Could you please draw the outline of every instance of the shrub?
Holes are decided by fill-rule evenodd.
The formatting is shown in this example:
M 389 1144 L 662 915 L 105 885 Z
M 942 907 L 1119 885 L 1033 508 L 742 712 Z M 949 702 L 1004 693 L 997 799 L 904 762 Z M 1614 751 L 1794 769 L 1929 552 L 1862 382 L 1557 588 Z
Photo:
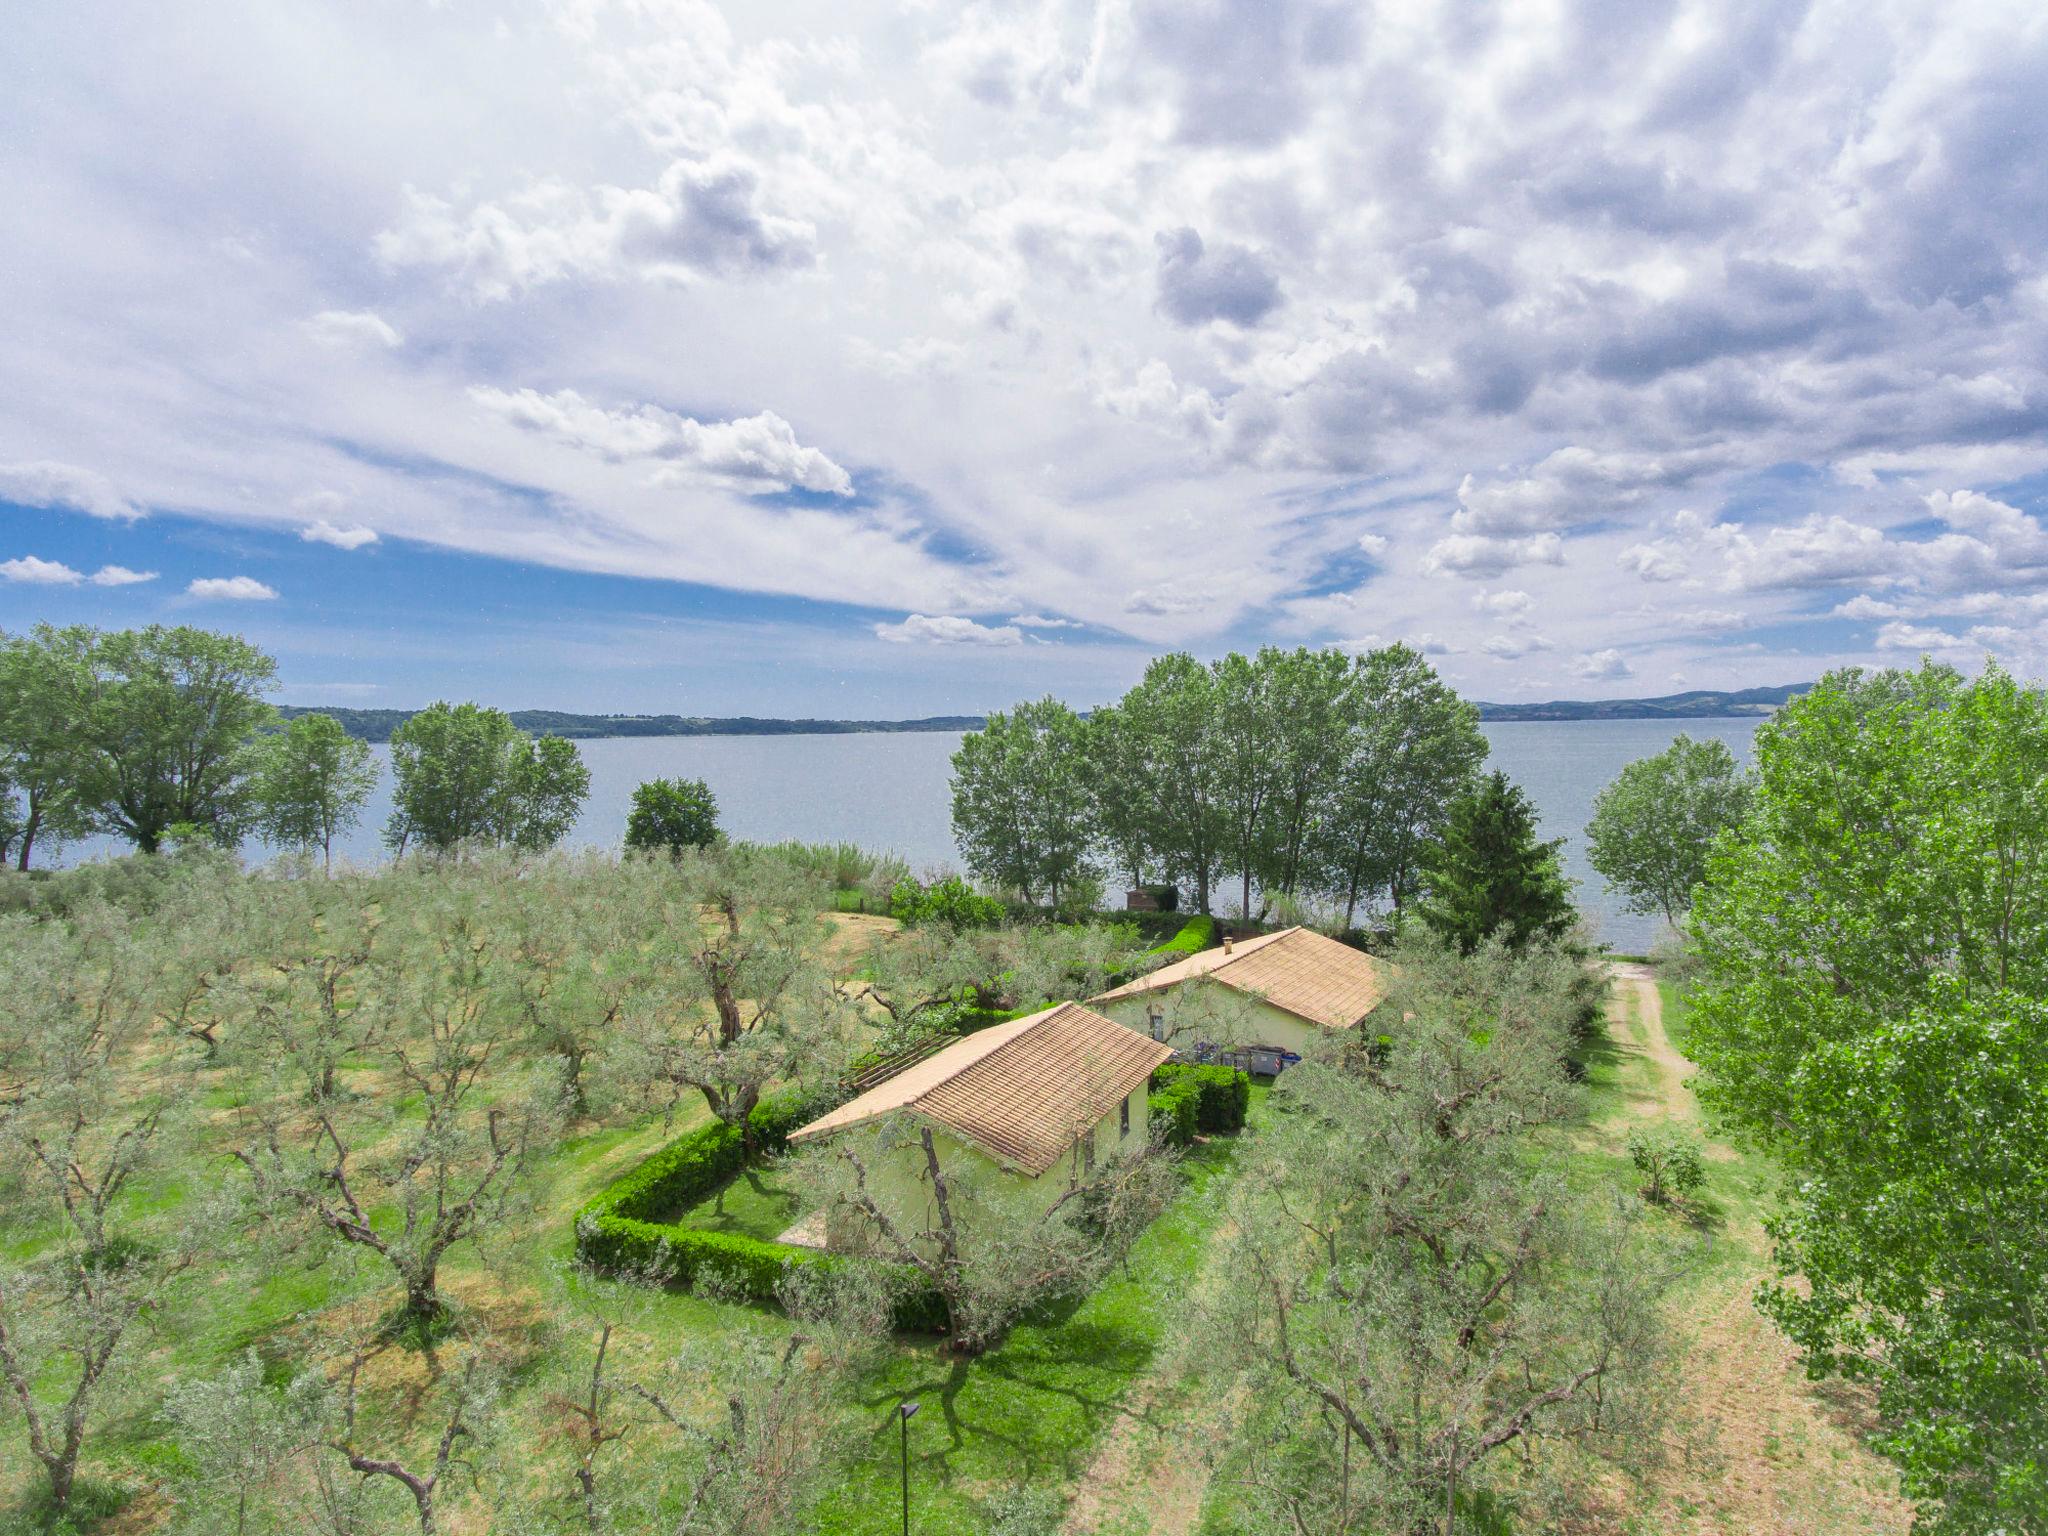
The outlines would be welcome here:
M 1705 1173 L 1701 1147 L 1696 1135 L 1675 1127 L 1646 1127 L 1630 1132 L 1628 1148 L 1633 1165 L 1649 1181 L 1641 1188 L 1645 1198 L 1656 1204 L 1668 1203 L 1674 1196 L 1687 1196 L 1703 1184 Z
M 891 915 L 907 926 L 942 925 L 958 929 L 997 927 L 1004 919 L 1005 909 L 1000 901 L 977 892 L 963 879 L 955 874 L 925 886 L 908 879 L 898 881 L 891 895 Z
M 1215 921 L 1207 915 L 1196 915 L 1185 922 L 1172 938 L 1149 951 L 1151 955 L 1164 957 L 1169 961 L 1213 947 L 1217 943 Z
M 705 1200 L 740 1171 L 745 1159 L 745 1139 L 739 1128 L 721 1122 L 696 1130 L 661 1148 L 592 1198 L 577 1214 L 575 1250 L 579 1262 L 600 1270 L 645 1274 L 686 1286 L 714 1275 L 727 1291 L 759 1303 L 774 1303 L 783 1278 L 794 1270 L 835 1268 L 855 1260 L 737 1234 L 708 1231 L 657 1218 Z M 906 1331 L 938 1331 L 946 1321 L 943 1302 L 935 1292 L 904 1270 L 904 1284 L 892 1311 L 896 1327 Z M 815 1101 L 789 1092 L 762 1102 L 750 1118 L 760 1139 L 784 1146 L 789 1132 L 811 1117 Z
M 1163 1090 L 1172 1091 L 1184 1086 L 1197 1097 L 1197 1129 L 1203 1134 L 1234 1134 L 1243 1128 L 1250 1100 L 1250 1078 L 1244 1071 L 1217 1064 L 1169 1063 L 1157 1068 L 1152 1081 Z
M 1167 1146 L 1181 1147 L 1192 1146 L 1198 1132 L 1200 1111 L 1200 1088 L 1192 1082 L 1182 1079 L 1149 1096 L 1148 1106 L 1153 1135 Z

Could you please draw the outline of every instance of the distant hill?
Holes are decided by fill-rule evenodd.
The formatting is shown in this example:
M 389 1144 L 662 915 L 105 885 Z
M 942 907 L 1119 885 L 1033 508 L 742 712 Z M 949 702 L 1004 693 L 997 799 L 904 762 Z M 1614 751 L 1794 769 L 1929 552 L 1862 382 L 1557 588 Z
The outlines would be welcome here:
M 895 721 L 693 717 L 670 715 L 589 715 L 550 710 L 511 710 L 511 719 L 527 733 L 571 738 L 831 734 L 955 731 L 978 730 L 984 722 L 981 716 L 944 716 Z M 287 718 L 316 712 L 333 715 L 350 735 L 369 742 L 388 742 L 395 729 L 417 711 L 393 709 L 327 708 L 284 706 L 278 712 Z
M 1728 691 L 1697 690 L 1653 698 L 1605 700 L 1567 700 L 1522 704 L 1479 703 L 1481 721 L 1577 721 L 1623 719 L 1685 719 L 1768 715 L 1810 689 L 1811 683 Z
M 985 725 L 982 716 L 951 715 L 902 720 L 847 720 L 583 714 L 549 710 L 510 711 L 514 723 L 530 734 L 582 738 L 625 737 L 790 735 L 973 731 Z M 1479 703 L 1481 721 L 1574 721 L 1620 719 L 1685 719 L 1768 715 L 1813 685 L 1797 684 L 1726 692 L 1699 690 L 1655 698 L 1509 704 Z M 350 735 L 369 742 L 388 742 L 394 729 L 416 712 L 411 710 L 282 706 L 279 713 L 288 718 L 310 713 L 332 714 Z

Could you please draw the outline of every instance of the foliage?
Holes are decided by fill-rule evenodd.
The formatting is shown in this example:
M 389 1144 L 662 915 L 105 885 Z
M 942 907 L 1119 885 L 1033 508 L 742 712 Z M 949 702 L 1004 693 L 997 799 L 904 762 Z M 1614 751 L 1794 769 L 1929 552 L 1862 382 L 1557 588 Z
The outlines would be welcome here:
M 1441 838 L 1421 856 L 1425 896 L 1418 913 L 1433 932 L 1468 954 L 1497 934 L 1512 948 L 1562 936 L 1576 921 L 1569 888 L 1557 861 L 1562 839 L 1543 842 L 1537 838 L 1535 810 L 1523 792 L 1498 770 L 1453 804 Z
M 253 814 L 251 741 L 276 715 L 261 696 L 274 686 L 275 662 L 240 638 L 186 627 L 144 629 L 106 633 L 78 630 L 64 632 L 93 675 L 83 725 L 85 757 L 76 793 L 100 827 L 129 839 L 144 853 L 156 853 L 173 826 L 187 822 L 224 847 L 236 841 Z
M 623 840 L 628 849 L 645 851 L 708 847 L 721 840 L 715 798 L 708 784 L 702 779 L 660 778 L 642 783 L 635 789 Z
M 1215 921 L 1207 915 L 1198 915 L 1187 920 L 1173 937 L 1147 951 L 1147 956 L 1164 956 L 1170 961 L 1214 947 L 1217 941 Z
M 1213 890 L 1222 870 L 1228 828 L 1216 788 L 1222 752 L 1213 674 L 1190 655 L 1177 653 L 1153 659 L 1140 682 L 1111 709 L 1097 711 L 1092 724 L 1099 800 L 1113 802 L 1102 820 L 1126 860 L 1134 846 L 1147 869 L 1156 869 L 1166 880 L 1194 893 L 1197 911 L 1209 911 Z
M 1513 953 L 1495 940 L 1468 957 L 1424 942 L 1402 949 L 1388 1006 L 1404 1025 L 1385 1061 L 1341 1044 L 1289 1071 L 1272 1090 L 1279 1115 L 1258 1142 L 1231 1200 L 1224 1273 L 1203 1302 L 1197 1349 L 1226 1378 L 1210 1386 L 1241 1406 L 1237 1432 L 1260 1446 L 1250 1477 L 1254 1506 L 1268 1529 L 1343 1532 L 1433 1529 L 1443 1511 L 1503 1500 L 1570 1454 L 1626 1465 L 1655 1437 L 1661 1276 L 1635 1231 L 1600 1199 L 1575 1195 L 1542 1147 L 1542 1132 L 1577 1113 L 1577 1095 L 1557 1070 L 1572 1016 L 1559 984 L 1578 961 L 1539 943 Z
M 1176 1078 L 1149 1095 L 1148 1107 L 1153 1136 L 1164 1145 L 1181 1148 L 1192 1146 L 1199 1132 L 1202 1095 L 1199 1084 Z
M 1704 1101 L 1785 1161 L 1791 1180 L 1787 1212 L 1770 1226 L 1782 1272 L 1805 1278 L 1767 1293 L 1767 1310 L 1806 1351 L 1812 1369 L 1873 1381 L 1884 1421 L 1880 1441 L 1897 1460 L 1929 1530 L 1984 1532 L 2048 1527 L 2048 1419 L 2040 1386 L 2039 1255 L 2048 1244 L 2038 1151 L 2048 1127 L 2048 1041 L 2048 696 L 1991 667 L 1973 682 L 1931 663 L 1914 672 L 1835 672 L 1757 732 L 1757 794 L 1749 820 L 1714 847 L 1691 924 L 1700 964 L 1688 1011 Z
M 504 712 L 468 703 L 454 706 L 439 702 L 412 716 L 392 734 L 393 810 L 384 840 L 399 853 L 414 845 L 444 853 L 470 843 L 540 849 L 554 845 L 572 828 L 588 790 L 589 776 L 574 743 L 560 737 L 528 738 Z
M 955 874 L 924 885 L 908 879 L 898 882 L 891 893 L 890 916 L 910 927 L 938 926 L 956 930 L 996 927 L 1003 922 L 1006 913 L 1000 900 L 977 893 L 965 880 Z
M 259 739 L 253 751 L 257 824 L 266 840 L 274 844 L 321 852 L 324 867 L 331 867 L 332 840 L 355 825 L 376 783 L 377 773 L 368 745 L 349 736 L 332 716 L 312 712 L 295 717 L 279 732 Z
M 1654 1204 L 1666 1204 L 1675 1197 L 1687 1197 L 1703 1185 L 1705 1176 L 1702 1146 L 1697 1135 L 1687 1130 L 1666 1125 L 1638 1127 L 1629 1133 L 1627 1148 L 1632 1164 L 1646 1180 L 1642 1194 Z
M 877 910 L 886 910 L 893 887 L 910 876 L 909 864 L 898 855 L 872 852 L 852 843 L 810 843 L 789 840 L 768 844 L 742 844 L 761 856 L 781 859 L 808 872 L 830 890 L 841 893 L 857 893 Z
M 94 680 L 91 664 L 92 632 L 78 629 L 60 630 L 44 625 L 29 636 L 0 635 L 0 862 L 13 853 L 18 869 L 26 871 L 39 837 L 46 844 L 89 833 L 93 825 L 92 808 L 82 791 L 90 759 L 86 727 Z
M 1250 1077 L 1241 1070 L 1214 1064 L 1168 1063 L 1155 1070 L 1152 1081 L 1161 1088 L 1169 1090 L 1184 1085 L 1193 1088 L 1197 1099 L 1197 1127 L 1202 1134 L 1235 1134 L 1244 1127 L 1250 1099 Z
M 966 734 L 952 760 L 952 828 L 969 870 L 988 885 L 1018 892 L 1028 904 L 1043 899 L 1057 911 L 1075 883 L 1092 877 L 1087 760 L 1084 724 L 1067 706 L 1049 697 L 990 715 L 983 730 Z
M 1645 915 L 1662 914 L 1674 927 L 1690 905 L 1693 888 L 1704 878 L 1708 851 L 1717 836 L 1739 824 L 1747 810 L 1751 789 L 1728 747 L 1718 740 L 1697 741 L 1681 733 L 1664 752 L 1629 763 L 1597 796 L 1587 830 L 1589 861 L 1626 900 L 1629 910 Z

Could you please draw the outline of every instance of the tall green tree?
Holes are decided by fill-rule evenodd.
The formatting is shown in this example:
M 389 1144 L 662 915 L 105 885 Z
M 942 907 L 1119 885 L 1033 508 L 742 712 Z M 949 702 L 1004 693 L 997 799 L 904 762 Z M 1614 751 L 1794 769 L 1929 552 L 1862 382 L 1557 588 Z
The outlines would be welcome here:
M 1262 841 L 1258 879 L 1265 889 L 1291 895 L 1316 882 L 1315 846 L 1334 810 L 1341 772 L 1351 741 L 1364 730 L 1355 671 L 1344 655 L 1336 650 L 1299 648 L 1289 653 L 1269 648 L 1260 653 L 1259 663 L 1269 674 L 1267 697 L 1273 720 L 1273 785 L 1268 804 L 1268 830 Z
M 1427 927 L 1468 955 L 1495 936 L 1512 949 L 1536 940 L 1561 938 L 1577 917 L 1556 855 L 1563 839 L 1545 841 L 1538 838 L 1535 809 L 1522 790 L 1498 770 L 1453 804 L 1441 838 L 1421 855 L 1425 896 L 1417 911 Z
M 261 739 L 256 749 L 255 794 L 262 833 L 272 844 L 322 852 L 323 867 L 331 870 L 332 841 L 357 823 L 378 778 L 369 744 L 350 736 L 333 716 L 315 713 L 294 717 L 282 731 Z
M 254 809 L 251 743 L 277 716 L 262 696 L 275 685 L 274 659 L 239 637 L 187 627 L 152 627 L 95 635 L 88 653 L 96 676 L 85 717 L 86 760 L 78 792 L 97 824 L 134 842 L 145 853 L 157 853 L 171 827 L 182 824 L 199 827 L 215 842 L 229 846 L 246 829 Z
M 1253 880 L 1270 864 L 1275 802 L 1283 791 L 1279 765 L 1283 735 L 1275 696 L 1274 659 L 1281 654 L 1269 648 L 1253 659 L 1232 651 L 1212 664 L 1211 706 L 1213 710 L 1214 790 L 1223 829 L 1223 855 L 1226 868 L 1238 875 L 1241 913 L 1250 918 Z
M 716 799 L 707 782 L 701 779 L 659 778 L 642 783 L 635 790 L 624 836 L 625 847 L 642 851 L 663 850 L 673 853 L 686 848 L 704 848 L 717 843 L 722 837 L 718 824 Z
M 44 624 L 28 636 L 0 636 L 0 858 L 12 851 L 21 870 L 28 869 L 36 841 L 85 835 L 92 827 L 91 809 L 80 793 L 91 761 L 87 749 L 87 712 L 93 689 L 93 631 L 81 628 L 58 629 Z
M 1786 1213 L 1770 1225 L 1781 1273 L 1804 1280 L 1767 1291 L 1764 1305 L 1821 1370 L 1875 1383 L 1885 1448 L 1895 1457 L 1929 1531 L 2048 1531 L 2048 1283 L 2038 1256 L 2048 1249 L 2048 1183 L 2041 1174 L 2048 1116 L 2048 695 L 1992 668 L 1971 682 L 1945 666 L 1924 665 L 1917 672 L 1836 672 L 1758 730 L 1756 803 L 1738 832 L 1717 844 L 1695 897 L 1692 932 L 1703 970 L 1689 1000 L 1691 1046 L 1711 1108 L 1781 1157 L 1790 1175 Z
M 1153 659 L 1140 682 L 1118 703 L 1119 729 L 1128 733 L 1125 765 L 1131 776 L 1123 788 L 1133 812 L 1147 827 L 1151 857 L 1167 879 L 1194 892 L 1197 911 L 1209 911 L 1214 887 L 1222 872 L 1230 829 L 1219 787 L 1223 751 L 1214 674 L 1188 654 L 1176 653 Z
M 588 789 L 588 773 L 573 742 L 557 737 L 530 739 L 506 713 L 471 703 L 456 705 L 438 702 L 410 718 L 392 734 L 392 763 L 395 782 L 393 811 L 385 832 L 386 843 L 401 853 L 414 844 L 445 852 L 470 842 L 540 849 L 554 844 L 572 828 Z
M 970 870 L 985 882 L 1019 891 L 1027 903 L 1044 899 L 1057 908 L 1063 888 L 1092 873 L 1088 742 L 1083 722 L 1067 705 L 1049 697 L 989 716 L 984 730 L 966 735 L 952 759 L 952 828 Z
M 1417 895 L 1423 851 L 1441 834 L 1453 803 L 1471 787 L 1488 751 L 1475 707 L 1446 685 L 1419 651 L 1397 644 L 1368 652 L 1355 661 L 1352 700 L 1356 725 L 1345 733 L 1328 814 L 1316 844 L 1322 884 L 1345 908 L 1347 926 L 1363 903 L 1383 894 L 1397 914 Z
M 1597 796 L 1587 829 L 1589 862 L 1625 900 L 1629 910 L 1648 916 L 1661 915 L 1675 927 L 1690 906 L 1692 890 L 1705 875 L 1708 851 L 1717 836 L 1739 824 L 1748 807 L 1752 788 L 1726 744 L 1713 739 L 1696 741 L 1682 732 L 1664 752 L 1629 763 Z
M 1089 819 L 1112 868 L 1127 877 L 1131 887 L 1143 886 L 1155 866 L 1153 831 L 1146 797 L 1136 791 L 1146 775 L 1145 741 L 1129 714 L 1115 705 L 1093 709 L 1085 721 L 1086 781 L 1089 794 Z

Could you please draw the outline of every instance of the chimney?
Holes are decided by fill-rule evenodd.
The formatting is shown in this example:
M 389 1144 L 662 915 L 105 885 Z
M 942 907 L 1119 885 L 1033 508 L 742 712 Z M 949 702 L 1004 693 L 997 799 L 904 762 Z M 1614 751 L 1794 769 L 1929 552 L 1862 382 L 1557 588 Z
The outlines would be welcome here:
M 1230 934 L 1226 931 L 1223 937 L 1223 948 L 1226 955 L 1232 954 L 1232 940 Z

